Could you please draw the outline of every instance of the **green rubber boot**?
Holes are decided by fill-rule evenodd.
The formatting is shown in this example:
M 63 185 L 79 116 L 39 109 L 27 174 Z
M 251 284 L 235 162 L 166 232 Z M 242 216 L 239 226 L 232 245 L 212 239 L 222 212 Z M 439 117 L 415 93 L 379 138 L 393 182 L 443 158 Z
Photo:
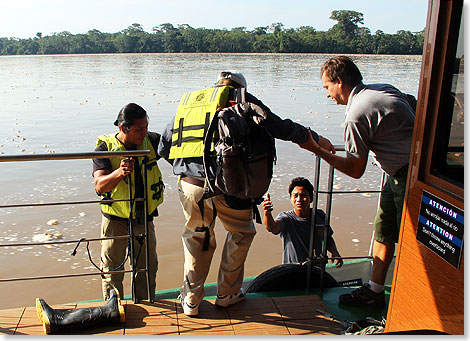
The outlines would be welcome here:
M 123 323 L 125 319 L 124 307 L 120 303 L 120 299 L 117 291 L 113 289 L 110 293 L 110 298 L 104 306 L 98 307 L 67 309 L 53 309 L 41 298 L 36 298 L 36 308 L 38 316 L 43 325 L 45 334 L 54 334 L 56 333 L 65 334 L 69 331 L 74 330 L 86 329 L 90 327 L 102 324 L 105 325 L 111 323 Z

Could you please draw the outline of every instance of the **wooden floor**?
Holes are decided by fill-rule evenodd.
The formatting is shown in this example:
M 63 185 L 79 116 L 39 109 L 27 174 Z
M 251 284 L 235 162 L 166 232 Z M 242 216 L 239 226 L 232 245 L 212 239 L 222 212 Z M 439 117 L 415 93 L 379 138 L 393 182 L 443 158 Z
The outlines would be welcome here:
M 335 334 L 341 334 L 342 330 L 341 325 L 325 316 L 322 312 L 328 312 L 326 306 L 317 295 L 310 296 L 301 296 L 262 298 L 253 298 L 247 297 L 244 301 L 227 308 L 220 308 L 214 305 L 214 300 L 204 300 L 201 304 L 199 310 L 199 316 L 195 318 L 188 317 L 183 314 L 179 301 L 171 300 L 159 300 L 153 303 L 146 303 L 134 304 L 130 301 L 121 301 L 126 313 L 126 323 L 103 326 L 96 328 L 77 332 L 75 334 L 128 335 L 276 335 Z M 0 335 L 39 335 L 44 334 L 43 328 L 37 316 L 35 307 L 28 307 L 5 310 L 0 310 Z M 101 306 L 103 302 L 86 303 L 51 306 L 55 309 Z

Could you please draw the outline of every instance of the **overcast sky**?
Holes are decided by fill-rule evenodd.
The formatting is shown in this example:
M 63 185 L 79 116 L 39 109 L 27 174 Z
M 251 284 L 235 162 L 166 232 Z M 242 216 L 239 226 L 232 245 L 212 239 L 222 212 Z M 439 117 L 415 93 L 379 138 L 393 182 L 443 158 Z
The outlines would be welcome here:
M 195 28 L 201 27 L 210 28 L 231 28 L 244 26 L 249 30 L 279 22 L 283 23 L 286 28 L 297 28 L 301 26 L 311 26 L 320 31 L 326 31 L 337 22 L 329 19 L 332 10 L 352 10 L 364 13 L 364 26 L 369 28 L 373 34 L 379 29 L 387 33 L 395 33 L 399 30 L 420 31 L 425 27 L 427 11 L 427 0 L 260 0 L 138 0 L 0 0 L 0 7 L 2 14 L 0 22 L 0 37 L 31 38 L 39 31 L 45 36 L 57 32 L 68 31 L 73 34 L 82 33 L 95 29 L 108 33 L 118 32 L 134 23 L 140 23 L 146 32 L 151 32 L 152 28 L 163 23 L 180 24 L 187 24 Z

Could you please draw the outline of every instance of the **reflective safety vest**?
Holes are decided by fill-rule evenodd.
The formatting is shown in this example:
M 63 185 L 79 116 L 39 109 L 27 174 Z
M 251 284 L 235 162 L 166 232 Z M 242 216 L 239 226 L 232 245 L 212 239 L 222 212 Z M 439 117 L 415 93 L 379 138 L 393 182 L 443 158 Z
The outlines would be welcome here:
M 148 136 L 146 136 L 142 145 L 137 146 L 137 150 L 150 150 L 150 155 L 146 164 L 147 176 L 147 185 L 148 215 L 152 214 L 155 210 L 163 201 L 163 196 L 164 186 L 161 173 L 157 164 L 156 152 Z M 123 218 L 129 218 L 130 210 L 128 201 L 122 201 L 109 204 L 102 204 L 101 207 L 103 213 Z M 128 177 L 125 177 L 113 190 L 102 195 L 102 199 L 129 199 L 129 190 Z M 107 144 L 108 151 L 127 151 L 125 147 L 117 138 L 117 133 L 99 136 L 97 142 L 97 146 L 104 142 Z M 120 167 L 120 163 L 123 158 L 114 157 L 110 159 L 112 167 L 112 172 Z M 135 198 L 135 171 L 131 175 L 131 185 L 133 198 Z M 137 157 L 141 169 L 142 179 L 144 175 L 143 171 L 143 157 Z M 134 201 L 133 212 L 133 219 L 135 219 L 135 203 Z
M 169 159 L 194 157 L 202 157 L 204 149 L 204 137 L 212 119 L 217 109 L 225 107 L 226 105 L 231 87 L 227 86 L 217 86 L 184 94 L 178 107 L 174 122 L 171 148 L 169 155 Z M 214 150 L 213 144 L 210 150 Z

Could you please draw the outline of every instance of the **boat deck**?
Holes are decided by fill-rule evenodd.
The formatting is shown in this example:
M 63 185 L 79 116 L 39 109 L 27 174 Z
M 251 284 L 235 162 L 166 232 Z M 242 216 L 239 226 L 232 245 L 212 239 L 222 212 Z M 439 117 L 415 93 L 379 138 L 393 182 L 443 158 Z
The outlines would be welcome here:
M 183 314 L 179 301 L 172 299 L 166 299 L 158 300 L 153 303 L 145 302 L 137 304 L 127 300 L 122 300 L 121 304 L 125 307 L 126 321 L 120 324 L 101 326 L 91 329 L 78 331 L 74 334 L 86 335 L 90 334 L 109 335 L 291 335 L 324 334 L 337 335 L 342 333 L 343 329 L 340 323 L 328 317 L 329 312 L 325 304 L 318 295 L 310 295 L 279 297 L 248 297 L 243 301 L 227 308 L 222 308 L 215 306 L 214 299 L 205 299 L 200 305 L 198 317 L 188 317 Z M 43 328 L 37 316 L 35 307 L 25 307 L 6 310 L 0 310 L 0 335 L 40 335 L 44 334 Z M 73 304 L 53 305 L 55 309 L 101 306 L 104 301 Z

